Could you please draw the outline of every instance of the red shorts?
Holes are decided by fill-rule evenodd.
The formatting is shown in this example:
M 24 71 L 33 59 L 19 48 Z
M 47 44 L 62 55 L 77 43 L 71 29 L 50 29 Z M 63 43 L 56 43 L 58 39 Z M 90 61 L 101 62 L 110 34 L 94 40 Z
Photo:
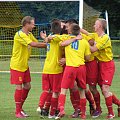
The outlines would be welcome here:
M 98 77 L 98 83 L 101 87 L 104 83 L 106 85 L 110 85 L 111 87 L 113 76 L 114 76 L 115 68 L 114 61 L 112 60 L 108 62 L 98 62 L 98 68 L 99 72 Z
M 75 79 L 79 88 L 86 89 L 86 69 L 85 65 L 81 65 L 83 66 L 77 67 L 66 66 L 65 69 L 63 76 L 62 83 L 61 84 L 61 88 L 68 89 L 68 88 L 72 89 L 74 86 Z
M 86 83 L 92 86 L 96 86 L 96 85 L 98 81 L 98 64 L 96 60 L 92 60 L 94 61 L 86 62 Z
M 15 85 L 20 84 L 21 84 L 29 82 L 31 82 L 31 78 L 29 68 L 24 72 L 21 72 L 16 70 L 10 69 L 10 78 L 11 84 L 17 84 Z
M 61 88 L 61 84 L 63 73 L 58 73 L 60 74 L 42 74 L 42 89 L 47 91 L 52 90 L 54 92 L 60 92 Z

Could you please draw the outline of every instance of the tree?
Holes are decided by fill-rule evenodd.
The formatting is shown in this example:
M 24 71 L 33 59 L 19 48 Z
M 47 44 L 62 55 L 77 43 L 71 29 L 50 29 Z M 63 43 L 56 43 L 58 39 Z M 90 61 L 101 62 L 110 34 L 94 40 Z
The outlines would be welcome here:
M 79 5 L 77 1 L 68 1 L 64 2 L 66 1 L 62 2 L 64 1 L 54 2 L 56 1 L 48 2 L 42 2 L 44 1 L 40 2 L 40 1 L 38 2 L 17 2 L 21 9 L 21 11 L 22 11 L 24 15 L 31 15 L 35 17 L 36 18 L 36 22 L 38 23 L 42 23 L 49 22 L 54 18 L 62 19 L 66 19 L 73 18 L 78 19 Z
M 94 0 L 84 0 L 87 4 L 91 6 L 95 9 L 101 11 L 103 11 L 107 10 L 108 11 L 109 19 L 110 32 L 110 36 L 113 37 L 119 37 L 120 39 L 119 35 L 120 37 L 120 22 L 119 24 L 120 16 L 120 11 L 119 13 L 120 9 L 120 0 L 96 0 L 98 1 Z

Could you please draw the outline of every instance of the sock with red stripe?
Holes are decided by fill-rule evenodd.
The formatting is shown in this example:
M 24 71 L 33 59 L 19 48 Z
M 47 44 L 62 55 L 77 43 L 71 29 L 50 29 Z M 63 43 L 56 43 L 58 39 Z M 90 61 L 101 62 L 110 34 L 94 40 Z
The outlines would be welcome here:
M 110 97 L 105 98 L 107 109 L 108 107 L 108 113 L 114 115 L 112 104 L 112 96 L 108 96 Z
M 112 94 L 112 102 L 117 105 L 120 106 L 120 100 L 114 95 L 116 94 Z
M 92 93 L 91 94 L 90 90 L 89 90 L 85 92 L 86 98 L 89 102 L 90 104 L 94 105 L 95 101 L 94 103 L 94 99 Z
M 96 106 L 96 110 L 101 111 L 100 100 L 100 95 L 98 91 L 97 94 L 93 94 L 93 95 L 95 102 Z
M 21 110 L 21 102 L 22 90 L 18 90 L 16 89 L 15 91 L 14 98 L 16 106 L 16 114 L 18 114 Z
M 59 95 L 58 104 L 58 110 L 60 110 L 60 112 L 64 111 L 65 102 L 66 98 L 66 95 L 62 94 Z
M 80 105 L 81 115 L 86 115 L 86 98 L 82 98 L 84 99 L 80 99 Z
M 27 89 L 23 88 L 22 90 L 21 103 L 21 109 L 28 95 L 29 91 L 29 89 Z
M 49 111 L 49 110 L 51 103 L 52 93 L 49 93 L 45 103 L 45 109 Z
M 39 102 L 39 106 L 41 109 L 45 106 L 44 105 L 49 93 L 44 91 L 43 91 L 40 97 Z
M 70 91 L 70 97 L 73 107 L 75 110 L 80 109 L 79 107 L 80 105 L 80 101 L 79 103 L 80 99 L 80 95 L 78 90 L 74 91 Z
M 52 98 L 51 101 L 51 105 L 50 114 L 51 116 L 55 115 L 55 111 L 57 110 L 58 102 L 58 98 Z

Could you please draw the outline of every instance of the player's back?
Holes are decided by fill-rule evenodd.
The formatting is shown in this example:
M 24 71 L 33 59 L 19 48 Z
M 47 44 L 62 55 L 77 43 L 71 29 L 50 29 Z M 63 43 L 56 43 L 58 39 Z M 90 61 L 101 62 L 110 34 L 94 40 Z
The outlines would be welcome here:
M 59 46 L 59 42 L 57 41 L 51 40 L 51 42 L 47 44 L 47 55 L 44 66 L 43 71 L 43 73 L 50 74 L 56 74 L 64 72 L 63 71 L 63 67 L 60 66 L 59 63 L 60 58 L 62 58 L 62 54 L 63 52 L 62 47 Z
M 90 55 L 91 54 L 89 45 L 87 41 L 83 39 L 81 40 L 77 40 L 73 42 L 69 45 L 65 47 L 65 51 L 66 61 L 66 65 L 69 66 L 79 67 L 80 65 L 84 65 L 85 63 L 85 58 L 83 58 L 87 55 Z

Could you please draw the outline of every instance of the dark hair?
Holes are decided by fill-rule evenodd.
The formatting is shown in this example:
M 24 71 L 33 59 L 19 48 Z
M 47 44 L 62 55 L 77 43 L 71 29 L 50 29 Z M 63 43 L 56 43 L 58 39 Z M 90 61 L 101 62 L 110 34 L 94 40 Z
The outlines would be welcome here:
M 66 27 L 65 24 L 61 30 L 61 34 L 60 32 L 61 36 L 63 34 L 68 34 L 68 30 L 67 32 Z M 66 20 L 61 20 L 60 19 L 61 23 L 66 23 Z
M 73 23 L 73 25 L 72 23 L 70 30 L 71 28 L 71 32 L 73 35 L 77 35 L 76 36 L 80 34 L 80 28 L 78 24 Z
M 35 19 L 34 18 L 30 16 L 26 16 L 22 19 L 21 23 L 23 27 L 24 26 L 28 23 L 29 24 L 32 22 L 30 21 Z
M 51 20 L 51 24 L 52 23 L 56 21 L 61 21 L 59 19 L 55 18 Z
M 66 23 L 66 20 L 60 20 L 61 22 Z
M 61 36 L 63 34 L 68 34 L 68 31 L 66 30 L 66 26 L 63 26 L 62 30 L 61 28 L 61 34 L 60 32 Z
M 73 23 L 78 24 L 79 24 L 77 20 L 73 19 L 70 19 L 66 21 L 66 23 L 73 24 Z
M 56 22 L 56 20 L 52 22 L 51 25 L 51 30 L 53 33 L 54 34 L 60 34 L 61 30 L 61 23 L 58 19 Z

